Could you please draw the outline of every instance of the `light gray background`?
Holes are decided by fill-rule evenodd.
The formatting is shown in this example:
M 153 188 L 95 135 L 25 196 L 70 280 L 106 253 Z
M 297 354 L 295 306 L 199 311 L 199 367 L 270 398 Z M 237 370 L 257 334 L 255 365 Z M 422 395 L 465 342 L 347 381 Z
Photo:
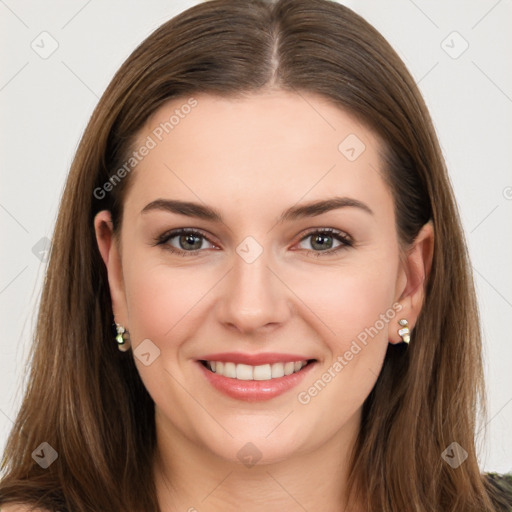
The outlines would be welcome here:
M 45 238 L 50 239 L 63 186 L 72 158 L 89 116 L 115 71 L 138 43 L 169 18 L 199 1 L 45 0 L 0 0 L 1 67 L 0 72 L 1 143 L 0 160 L 0 228 L 1 238 L 0 269 L 0 451 L 3 447 L 21 400 L 24 370 L 45 268 L 44 256 Z M 511 261 L 512 177 L 510 170 L 512 158 L 512 77 L 510 68 L 512 0 L 433 1 L 419 0 L 364 0 L 343 2 L 370 21 L 394 46 L 419 84 L 430 109 L 438 133 L 456 193 L 472 259 L 482 317 L 489 406 L 487 425 L 480 433 L 480 463 L 485 471 L 512 472 L 512 348 L 511 339 L 512 279 Z M 53 54 L 43 59 L 30 45 L 43 52 L 51 49 L 52 40 L 41 32 L 47 31 L 59 46 Z

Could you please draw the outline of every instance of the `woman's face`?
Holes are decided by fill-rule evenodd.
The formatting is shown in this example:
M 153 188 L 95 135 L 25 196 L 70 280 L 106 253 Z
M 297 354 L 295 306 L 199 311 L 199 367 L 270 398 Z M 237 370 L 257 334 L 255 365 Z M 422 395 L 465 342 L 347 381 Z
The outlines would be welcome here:
M 114 244 L 106 260 L 116 320 L 130 331 L 134 359 L 143 381 L 156 406 L 156 419 L 159 430 L 188 441 L 205 452 L 237 462 L 252 458 L 268 463 L 311 451 L 336 439 L 345 439 L 356 434 L 362 405 L 375 383 L 389 342 L 400 342 L 398 321 L 405 316 L 412 324 L 415 316 L 407 293 L 408 273 L 400 262 L 392 196 L 383 179 L 378 138 L 354 118 L 318 96 L 277 91 L 235 100 L 204 95 L 170 100 L 148 120 L 136 143 L 137 162 L 125 200 L 119 251 Z

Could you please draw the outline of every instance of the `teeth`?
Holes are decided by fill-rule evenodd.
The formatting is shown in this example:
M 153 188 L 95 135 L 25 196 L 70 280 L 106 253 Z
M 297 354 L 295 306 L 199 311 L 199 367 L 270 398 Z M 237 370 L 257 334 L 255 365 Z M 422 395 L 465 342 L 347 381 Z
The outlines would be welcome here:
M 275 363 L 273 364 L 272 365 L 272 371 L 271 369 L 272 378 L 279 378 L 284 376 L 284 364 L 282 363 Z
M 236 364 L 236 370 L 235 377 L 239 380 L 253 380 L 253 367 L 249 365 L 242 364 L 238 364 L 237 366 Z M 235 363 L 230 363 L 233 364 Z
M 262 365 L 253 367 L 253 380 L 269 380 L 272 378 L 271 371 L 271 365 L 269 364 L 264 364 L 266 365 Z
M 237 376 L 237 371 L 236 366 L 234 363 L 230 362 L 226 362 L 224 363 L 223 374 L 227 377 L 232 378 L 236 378 Z
M 257 366 L 253 366 L 245 364 L 236 364 L 232 362 L 207 361 L 207 367 L 213 372 L 226 377 L 241 380 L 256 380 L 263 381 L 290 375 L 299 371 L 307 364 L 307 360 L 293 362 L 266 364 Z
M 294 362 L 289 362 L 284 364 L 284 375 L 289 375 L 293 373 L 294 371 Z

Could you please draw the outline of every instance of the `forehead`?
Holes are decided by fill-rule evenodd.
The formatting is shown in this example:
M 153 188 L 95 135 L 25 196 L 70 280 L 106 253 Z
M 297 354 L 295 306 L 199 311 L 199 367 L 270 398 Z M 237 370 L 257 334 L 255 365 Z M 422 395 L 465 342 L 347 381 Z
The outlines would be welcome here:
M 211 199 L 217 202 L 217 206 L 248 206 L 252 202 L 256 208 L 264 200 L 268 207 L 269 197 L 292 203 L 339 194 L 355 196 L 361 200 L 377 202 L 390 199 L 382 174 L 382 162 L 379 154 L 381 144 L 377 136 L 355 118 L 323 97 L 311 94 L 275 91 L 254 94 L 241 98 L 227 98 L 203 94 L 177 98 L 167 102 L 148 119 L 137 140 L 136 149 L 146 145 L 151 148 L 138 163 L 132 177 L 134 181 L 130 194 L 140 207 L 157 197 L 170 196 L 193 200 Z

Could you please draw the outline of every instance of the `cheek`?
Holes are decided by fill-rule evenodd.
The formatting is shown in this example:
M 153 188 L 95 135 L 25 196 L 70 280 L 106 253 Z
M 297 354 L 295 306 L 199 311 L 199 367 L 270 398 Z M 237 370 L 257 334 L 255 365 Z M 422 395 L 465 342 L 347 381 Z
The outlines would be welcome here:
M 394 280 L 396 276 L 388 266 L 386 273 L 382 266 L 374 266 L 332 275 L 326 292 L 322 294 L 318 289 L 311 296 L 315 311 L 329 329 L 323 339 L 329 354 L 322 363 L 321 370 L 311 378 L 306 380 L 298 391 L 297 397 L 303 421 L 315 423 L 317 418 L 323 418 L 321 424 L 314 427 L 320 437 L 330 436 L 343 425 L 358 411 L 373 388 L 381 369 L 388 345 L 388 334 L 390 325 L 394 320 L 400 307 L 394 301 Z
M 293 291 L 292 297 L 284 288 L 282 300 L 294 301 L 299 315 L 318 326 L 327 339 L 332 338 L 332 350 L 341 351 L 350 340 L 374 325 L 382 314 L 392 306 L 395 286 L 396 274 L 389 262 L 393 260 L 392 255 L 382 256 L 356 265 L 325 266 L 298 268 L 281 268 L 279 273 Z M 223 272 L 210 266 L 195 269 L 155 263 L 153 259 L 133 251 L 124 268 L 124 277 L 130 329 L 135 339 L 154 338 L 156 343 L 168 337 L 173 330 L 175 334 L 195 317 L 201 314 L 201 310 L 208 303 L 208 295 L 222 276 Z M 388 335 L 386 329 L 381 329 L 384 335 Z
M 167 267 L 163 265 L 149 266 L 141 259 L 138 266 L 134 257 L 133 261 L 134 265 L 125 275 L 125 285 L 130 326 L 132 333 L 136 333 L 137 337 L 154 339 L 155 344 L 159 344 L 164 337 L 170 336 L 172 331 L 176 329 L 183 320 L 193 314 L 195 308 L 213 285 L 213 279 L 199 279 L 193 272 Z
M 393 282 L 371 273 L 362 277 L 354 276 L 350 279 L 346 279 L 340 299 L 341 308 L 338 312 L 338 320 L 337 329 L 345 342 L 348 338 L 355 339 L 377 323 L 381 315 L 392 307 L 393 295 Z M 387 324 L 378 323 L 378 329 L 383 337 L 387 337 Z
M 390 262 L 396 261 L 390 256 L 377 259 L 374 258 L 365 264 L 355 264 L 326 268 L 311 273 L 307 279 L 300 279 L 299 275 L 293 277 L 291 273 L 284 279 L 304 302 L 301 311 L 311 319 L 316 318 L 314 322 L 329 342 L 329 347 L 333 355 L 346 350 L 351 341 L 369 330 L 376 326 L 379 334 L 372 336 L 387 340 L 389 321 L 395 314 L 393 307 L 395 294 L 396 268 Z M 381 315 L 387 315 L 384 323 Z M 301 277 L 306 277 L 305 272 Z
M 296 287 L 298 296 L 307 297 L 307 305 L 317 316 L 316 324 L 324 335 L 322 341 L 327 351 L 325 359 L 322 363 L 320 383 L 317 375 L 305 382 L 300 391 L 298 398 L 299 403 L 311 405 L 304 409 L 304 414 L 310 415 L 314 410 L 320 415 L 322 410 L 335 410 L 339 416 L 338 420 L 346 419 L 360 407 L 370 392 L 380 371 L 388 345 L 390 325 L 395 321 L 401 306 L 394 302 L 395 295 L 396 267 L 393 263 L 399 259 L 391 254 L 387 253 L 367 260 L 362 264 L 355 264 L 333 269 L 321 276 L 315 276 L 316 285 L 312 287 L 312 281 L 301 289 Z

